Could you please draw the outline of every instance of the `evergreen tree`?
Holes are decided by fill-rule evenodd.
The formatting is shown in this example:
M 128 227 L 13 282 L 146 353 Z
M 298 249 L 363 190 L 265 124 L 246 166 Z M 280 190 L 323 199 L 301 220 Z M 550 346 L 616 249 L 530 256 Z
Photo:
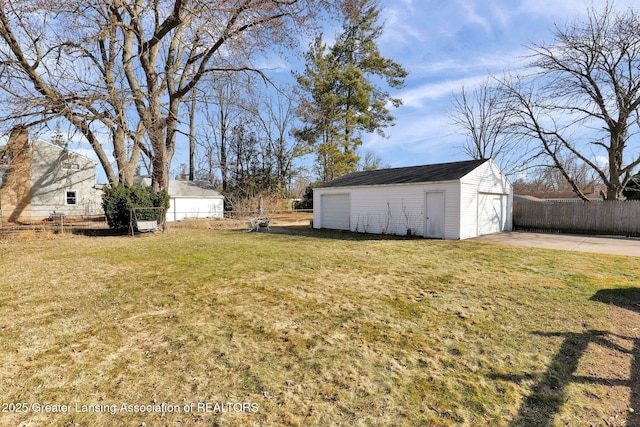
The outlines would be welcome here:
M 382 32 L 382 26 L 377 23 L 380 11 L 377 0 L 354 0 L 344 7 L 345 20 L 340 34 L 330 49 L 323 43 L 322 36 L 318 36 L 305 57 L 306 65 L 304 73 L 297 76 L 299 89 L 302 93 L 299 114 L 306 126 L 297 130 L 296 135 L 315 149 L 322 180 L 327 181 L 357 169 L 359 158 L 356 151 L 362 143 L 362 134 L 375 131 L 384 136 L 384 128 L 393 125 L 394 118 L 386 105 L 401 106 L 401 99 L 392 98 L 389 93 L 374 83 L 383 81 L 392 88 L 402 88 L 407 73 L 401 65 L 381 55 L 376 42 Z
M 305 126 L 294 130 L 295 136 L 314 150 L 317 157 L 318 168 L 323 182 L 334 178 L 334 167 L 332 157 L 335 153 L 331 150 L 337 140 L 336 127 L 339 118 L 338 111 L 338 100 L 334 93 L 335 83 L 337 79 L 334 59 L 323 40 L 322 35 L 318 35 L 305 56 L 305 70 L 303 75 L 297 75 L 298 88 L 303 94 L 300 99 L 299 107 L 297 112 Z

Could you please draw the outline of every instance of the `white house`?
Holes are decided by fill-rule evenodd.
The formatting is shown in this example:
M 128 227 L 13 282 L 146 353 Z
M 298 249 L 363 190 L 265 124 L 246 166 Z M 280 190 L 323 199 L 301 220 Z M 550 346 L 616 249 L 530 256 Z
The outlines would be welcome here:
M 178 221 L 190 218 L 223 218 L 224 214 L 224 197 L 210 184 L 206 182 L 196 181 L 189 181 L 169 180 L 168 192 L 170 197 L 170 206 L 167 211 L 166 220 L 170 222 L 174 221 Z M 145 178 L 141 181 L 143 186 L 151 186 L 151 178 Z
M 379 234 L 412 235 L 444 239 L 465 239 L 491 233 L 512 230 L 512 186 L 492 159 L 428 165 L 357 172 L 346 175 L 314 188 L 313 205 L 314 216 L 313 227 Z
M 0 221 L 11 223 L 37 221 L 49 217 L 54 213 L 75 216 L 98 215 L 103 213 L 101 205 L 102 186 L 96 185 L 96 162 L 70 150 L 65 146 L 36 139 L 31 141 L 25 128 L 17 128 L 12 132 L 7 144 L 0 148 Z

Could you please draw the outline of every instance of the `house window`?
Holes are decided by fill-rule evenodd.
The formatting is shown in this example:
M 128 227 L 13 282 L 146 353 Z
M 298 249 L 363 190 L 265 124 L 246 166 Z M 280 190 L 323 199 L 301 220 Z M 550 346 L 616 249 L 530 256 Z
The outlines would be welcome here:
M 67 191 L 66 192 L 66 205 L 76 205 L 77 203 L 77 191 L 73 190 L 69 190 Z

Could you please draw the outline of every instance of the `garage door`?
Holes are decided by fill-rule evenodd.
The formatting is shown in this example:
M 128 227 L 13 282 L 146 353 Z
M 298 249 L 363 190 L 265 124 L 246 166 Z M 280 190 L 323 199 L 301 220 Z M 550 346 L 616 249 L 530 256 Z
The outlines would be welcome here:
M 478 235 L 490 234 L 503 231 L 506 223 L 505 219 L 506 211 L 506 195 L 479 193 L 478 218 Z
M 350 198 L 349 194 L 327 194 L 322 195 L 321 206 L 321 227 L 325 228 L 343 230 L 350 230 Z

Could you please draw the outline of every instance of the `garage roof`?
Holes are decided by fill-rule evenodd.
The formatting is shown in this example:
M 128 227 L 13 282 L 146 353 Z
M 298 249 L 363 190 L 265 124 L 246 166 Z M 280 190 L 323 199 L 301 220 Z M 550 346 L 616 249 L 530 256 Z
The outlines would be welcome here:
M 439 164 L 426 165 L 355 172 L 340 177 L 317 187 L 318 188 L 360 186 L 415 183 L 437 182 L 458 180 L 490 159 L 483 159 Z
M 214 186 L 206 182 L 198 181 L 190 181 L 170 180 L 169 183 L 168 192 L 171 197 L 186 197 L 209 198 L 223 198 L 221 194 L 216 190 Z
M 217 191 L 214 186 L 207 182 L 199 181 L 191 181 L 169 180 L 168 192 L 170 197 L 183 197 L 206 198 L 223 198 L 222 194 Z M 141 182 L 142 186 L 151 186 L 151 178 L 143 178 Z

